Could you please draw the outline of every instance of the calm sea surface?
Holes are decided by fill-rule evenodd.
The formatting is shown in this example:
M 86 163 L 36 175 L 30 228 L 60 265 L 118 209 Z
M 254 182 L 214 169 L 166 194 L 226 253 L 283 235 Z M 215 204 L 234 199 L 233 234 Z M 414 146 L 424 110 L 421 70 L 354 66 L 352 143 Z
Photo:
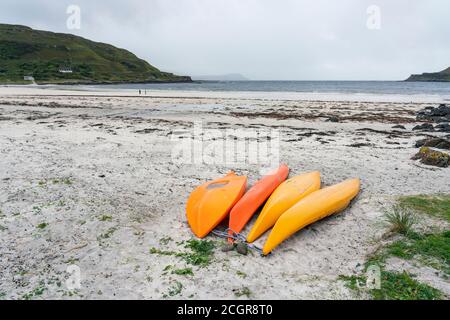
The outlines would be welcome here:
M 158 84 L 134 84 L 104 85 L 94 86 L 98 88 L 121 89 L 175 90 L 190 91 L 218 91 L 231 92 L 236 91 L 265 92 L 294 92 L 317 93 L 373 94 L 397 94 L 404 95 L 413 94 L 450 96 L 450 83 L 426 82 L 407 82 L 385 81 L 199 81 L 192 83 Z

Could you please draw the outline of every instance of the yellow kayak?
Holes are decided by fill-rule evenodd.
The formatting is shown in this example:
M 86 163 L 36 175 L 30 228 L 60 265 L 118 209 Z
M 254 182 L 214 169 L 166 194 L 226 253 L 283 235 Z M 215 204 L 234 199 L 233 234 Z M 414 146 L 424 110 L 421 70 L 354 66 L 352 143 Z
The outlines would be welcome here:
M 320 173 L 317 171 L 297 176 L 285 181 L 275 190 L 266 203 L 247 237 L 247 242 L 252 242 L 259 238 L 264 233 L 273 226 L 281 215 L 292 206 L 311 193 L 320 189 Z
M 296 232 L 309 225 L 330 215 L 341 211 L 345 209 L 353 198 L 359 193 L 360 187 L 360 179 L 351 179 L 336 185 L 325 188 L 315 192 L 304 198 L 284 213 L 278 220 L 272 230 L 263 248 L 263 254 L 267 256 L 273 249 L 290 236 Z

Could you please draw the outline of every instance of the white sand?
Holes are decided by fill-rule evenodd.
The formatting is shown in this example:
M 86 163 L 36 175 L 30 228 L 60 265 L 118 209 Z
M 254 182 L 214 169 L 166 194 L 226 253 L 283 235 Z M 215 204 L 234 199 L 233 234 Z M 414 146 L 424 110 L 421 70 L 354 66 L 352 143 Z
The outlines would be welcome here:
M 421 136 L 410 130 L 414 125 L 414 112 L 433 102 L 415 98 L 413 103 L 377 98 L 369 102 L 299 100 L 293 94 L 259 93 L 200 93 L 168 91 L 152 92 L 152 97 L 135 97 L 135 92 L 90 92 L 3 86 L 0 90 L 0 280 L 0 294 L 7 298 L 17 299 L 34 292 L 34 298 L 83 298 L 96 299 L 133 298 L 162 299 L 178 281 L 184 287 L 174 298 L 211 299 L 235 298 L 235 291 L 249 288 L 252 299 L 345 299 L 358 298 L 336 277 L 360 272 L 367 255 L 377 247 L 379 238 L 386 230 L 381 222 L 383 213 L 398 195 L 415 194 L 450 193 L 449 170 L 424 166 L 409 159 L 417 150 L 412 145 Z M 312 170 L 321 170 L 323 185 L 329 185 L 350 177 L 361 177 L 362 191 L 352 206 L 341 214 L 326 219 L 298 233 L 278 247 L 271 256 L 265 258 L 216 251 L 213 262 L 206 268 L 192 267 L 195 276 L 179 276 L 163 270 L 169 265 L 176 269 L 189 267 L 181 258 L 149 254 L 150 247 L 180 252 L 186 250 L 176 242 L 193 238 L 183 212 L 190 191 L 202 182 L 222 176 L 232 169 L 249 176 L 251 183 L 258 179 L 258 167 L 246 164 L 231 168 L 224 165 L 181 165 L 172 162 L 171 134 L 181 129 L 191 129 L 194 120 L 202 120 L 205 127 L 220 129 L 276 126 L 281 130 L 281 161 L 290 165 L 291 175 Z M 79 266 L 81 273 L 81 288 L 70 291 L 65 282 L 69 265 Z M 349 118 L 339 123 L 326 122 L 326 117 L 334 115 Z M 391 129 L 398 121 L 408 130 Z M 368 146 L 350 147 L 354 143 L 364 143 Z M 48 223 L 44 229 L 36 228 L 40 223 Z M 266 235 L 256 243 L 262 245 Z M 135 131 L 149 129 L 146 134 Z M 442 287 L 441 278 L 436 284 Z M 41 287 L 46 289 L 37 295 Z

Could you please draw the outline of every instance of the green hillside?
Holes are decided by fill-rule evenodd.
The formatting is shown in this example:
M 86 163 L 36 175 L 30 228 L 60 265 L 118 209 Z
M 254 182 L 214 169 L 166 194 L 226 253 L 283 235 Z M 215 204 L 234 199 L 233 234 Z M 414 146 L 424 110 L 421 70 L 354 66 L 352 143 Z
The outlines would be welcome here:
M 15 25 L 0 24 L 0 83 L 23 83 L 24 76 L 33 76 L 36 82 L 41 84 L 50 83 L 130 83 L 153 82 L 182 82 L 191 81 L 190 77 L 177 76 L 170 73 L 162 72 L 145 61 L 138 58 L 130 52 L 107 44 L 95 42 L 73 35 L 34 30 L 28 27 Z M 61 73 L 60 69 L 72 70 L 72 73 Z
M 440 72 L 432 73 L 425 73 L 418 75 L 412 75 L 405 81 L 418 81 L 445 82 L 449 82 L 450 80 L 450 67 Z

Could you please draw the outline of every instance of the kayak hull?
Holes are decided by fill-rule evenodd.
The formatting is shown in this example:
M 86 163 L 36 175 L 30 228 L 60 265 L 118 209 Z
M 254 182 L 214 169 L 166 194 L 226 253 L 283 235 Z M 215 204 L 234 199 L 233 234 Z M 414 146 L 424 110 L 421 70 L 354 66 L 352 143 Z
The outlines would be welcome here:
M 224 220 L 229 213 L 231 209 L 243 195 L 245 191 L 247 182 L 247 177 L 243 176 L 238 176 L 232 172 L 224 177 L 204 184 L 198 187 L 191 193 L 186 206 L 186 214 L 188 222 L 194 234 L 199 238 L 203 238 L 209 234 L 220 222 Z
M 276 170 L 265 176 L 260 180 L 248 191 L 244 195 L 236 204 L 231 211 L 229 225 L 230 233 L 240 233 L 244 227 L 254 214 L 259 207 L 263 204 L 278 186 L 284 181 L 285 181 L 289 173 L 289 169 L 286 165 L 282 165 Z
M 292 178 L 282 183 L 273 193 L 268 200 L 247 237 L 247 242 L 251 243 L 257 239 L 275 224 L 278 219 L 282 214 L 299 201 L 311 193 L 320 189 L 320 174 L 317 170 L 316 172 L 307 173 Z
M 298 231 L 311 224 L 326 217 L 343 210 L 348 206 L 350 202 L 360 192 L 360 179 L 351 179 L 336 185 L 319 190 L 309 195 L 301 200 L 284 213 L 280 217 L 273 228 L 263 248 L 263 255 L 269 254 L 272 250 L 289 237 Z

